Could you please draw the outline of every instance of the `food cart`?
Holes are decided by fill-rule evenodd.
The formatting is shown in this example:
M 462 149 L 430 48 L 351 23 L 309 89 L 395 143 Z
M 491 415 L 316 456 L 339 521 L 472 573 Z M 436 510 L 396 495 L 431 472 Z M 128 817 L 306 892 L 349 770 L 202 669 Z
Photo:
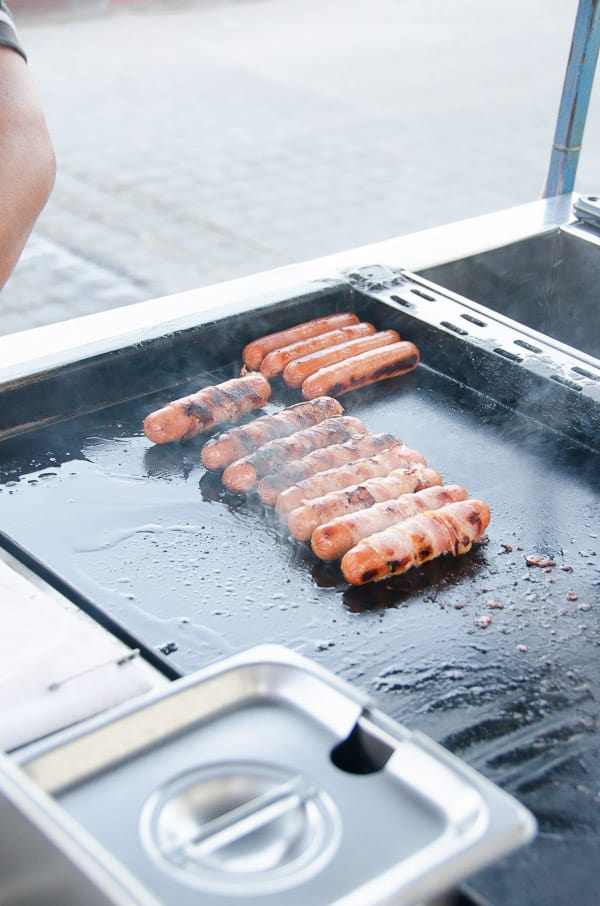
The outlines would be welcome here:
M 0 339 L 0 567 L 11 622 L 12 685 L 4 685 L 0 782 L 0 890 L 5 903 L 259 902 L 285 895 L 290 902 L 357 903 L 597 903 L 595 871 L 598 841 L 600 570 L 597 535 L 600 498 L 600 337 L 597 312 L 600 259 L 599 199 L 572 193 L 600 35 L 599 4 L 581 0 L 544 198 L 520 207 L 210 287 Z M 199 462 L 200 444 L 152 446 L 141 432 L 144 416 L 174 397 L 239 375 L 242 347 L 254 338 L 309 319 L 348 310 L 381 329 L 393 328 L 420 348 L 421 364 L 410 374 L 347 394 L 341 402 L 373 432 L 393 432 L 425 455 L 446 481 L 464 484 L 493 511 L 487 542 L 459 558 L 440 558 L 387 582 L 348 587 L 336 564 L 325 564 L 287 537 L 278 521 L 252 497 L 231 495 Z M 240 763 L 228 775 L 242 796 L 222 805 L 230 741 Z M 298 396 L 275 382 L 269 412 L 298 401 Z M 293 752 L 306 773 L 288 773 L 279 765 Z M 314 754 L 321 744 L 331 756 L 326 769 Z M 332 753 L 351 739 L 349 761 Z M 244 857 L 230 848 L 253 839 Z

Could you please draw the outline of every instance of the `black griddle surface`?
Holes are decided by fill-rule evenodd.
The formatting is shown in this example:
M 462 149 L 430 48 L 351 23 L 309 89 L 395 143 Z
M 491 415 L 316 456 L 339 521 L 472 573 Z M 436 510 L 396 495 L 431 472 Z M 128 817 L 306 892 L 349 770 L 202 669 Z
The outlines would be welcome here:
M 200 441 L 154 448 L 140 433 L 144 414 L 189 390 L 189 384 L 27 434 L 1 445 L 0 514 L 4 531 L 16 543 L 150 647 L 163 650 L 179 671 L 188 672 L 261 642 L 285 643 L 373 694 L 376 704 L 395 718 L 434 737 L 530 806 L 539 819 L 540 831 L 535 843 L 475 879 L 474 889 L 499 904 L 598 903 L 593 879 L 600 835 L 599 657 L 600 651 L 599 456 L 421 365 L 413 374 L 342 397 L 348 413 L 361 417 L 371 431 L 393 431 L 442 473 L 445 483 L 457 482 L 490 504 L 492 516 L 487 543 L 456 560 L 446 557 L 389 582 L 350 590 L 336 566 L 317 563 L 307 547 L 289 542 L 274 518 L 253 499 L 230 495 L 199 464 Z M 525 565 L 526 554 L 550 555 L 557 564 L 547 570 Z M 201 376 L 194 387 L 230 378 L 233 367 Z M 266 412 L 293 400 L 275 395 Z

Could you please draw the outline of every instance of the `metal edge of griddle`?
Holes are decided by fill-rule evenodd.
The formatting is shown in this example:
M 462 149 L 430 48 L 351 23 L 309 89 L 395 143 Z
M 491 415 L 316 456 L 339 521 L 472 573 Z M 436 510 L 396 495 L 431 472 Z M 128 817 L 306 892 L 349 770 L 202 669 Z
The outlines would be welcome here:
M 178 384 L 182 372 L 164 367 L 163 355 L 171 343 L 183 354 L 197 330 L 233 326 L 246 318 L 254 318 L 253 336 L 259 335 L 262 313 L 268 314 L 266 327 L 276 329 L 275 318 L 309 296 L 329 299 L 328 311 L 335 307 L 335 296 L 347 296 L 349 286 L 344 276 L 349 268 L 363 267 L 376 260 L 394 268 L 410 266 L 413 271 L 553 230 L 572 222 L 572 196 L 559 196 L 434 228 L 215 285 L 18 333 L 0 338 L 0 440 L 118 402 Z M 127 359 L 136 350 L 152 350 L 152 367 L 135 376 L 136 385 L 123 383 L 123 358 Z M 68 382 L 76 384 L 69 397 L 71 408 L 64 407 L 60 391 Z M 99 377 L 92 389 L 85 383 L 95 367 L 100 368 Z M 211 354 L 210 343 L 202 349 L 203 358 Z
M 170 680 L 175 680 L 181 677 L 181 672 L 170 663 L 166 657 L 144 643 L 142 639 L 130 632 L 127 628 L 50 568 L 0 529 L 0 547 L 12 556 L 24 566 L 82 610 L 96 622 L 129 648 L 139 650 L 141 658 Z
M 242 347 L 257 336 L 290 325 L 290 310 L 299 305 L 310 308 L 310 317 L 329 314 L 347 307 L 353 293 L 349 284 L 342 279 L 304 284 L 275 299 L 269 296 L 258 302 L 254 299 L 238 306 L 235 314 L 225 314 L 222 319 L 199 320 L 195 326 L 138 342 L 47 371 L 19 378 L 0 385 L 0 441 L 120 403 L 173 387 L 192 377 L 209 373 L 213 368 L 222 367 L 224 361 L 238 361 Z
M 313 286 L 339 282 L 325 280 L 324 275 L 340 275 L 349 269 L 368 265 L 374 261 L 396 268 L 401 265 L 415 272 L 446 262 L 464 258 L 542 233 L 549 233 L 575 220 L 571 209 L 574 196 L 564 194 L 449 223 L 238 278 L 68 320 L 26 330 L 0 337 L 0 386 L 25 378 L 50 372 L 61 366 L 72 365 L 82 360 L 194 327 L 199 323 L 231 317 L 252 307 L 290 295 L 310 282 Z
M 350 272 L 345 276 L 359 293 L 390 305 L 396 312 L 396 325 L 419 346 L 422 363 L 461 383 L 596 451 L 600 452 L 600 361 L 475 302 L 403 269 L 396 271 L 375 265 Z

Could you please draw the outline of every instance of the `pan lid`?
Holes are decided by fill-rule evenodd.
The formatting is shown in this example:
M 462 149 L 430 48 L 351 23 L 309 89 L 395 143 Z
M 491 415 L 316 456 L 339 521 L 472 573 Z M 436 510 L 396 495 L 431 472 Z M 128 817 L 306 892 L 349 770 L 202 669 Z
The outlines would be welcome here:
M 273 895 L 285 892 L 286 906 L 412 904 L 446 892 L 461 880 L 528 840 L 534 832 L 534 820 L 522 806 L 427 737 L 404 728 L 370 705 L 370 701 L 333 675 L 292 652 L 277 646 L 261 646 L 179 681 L 112 716 L 62 734 L 62 738 L 34 746 L 20 756 L 24 769 L 141 881 L 166 902 L 195 903 L 200 894 L 205 904 L 272 902 Z
M 142 839 L 152 858 L 184 883 L 191 883 L 223 894 L 250 895 L 273 893 L 304 881 L 325 865 L 337 847 L 340 837 L 339 815 L 331 797 L 308 776 L 276 766 L 247 761 L 211 765 L 184 774 L 151 795 L 144 807 L 141 822 Z

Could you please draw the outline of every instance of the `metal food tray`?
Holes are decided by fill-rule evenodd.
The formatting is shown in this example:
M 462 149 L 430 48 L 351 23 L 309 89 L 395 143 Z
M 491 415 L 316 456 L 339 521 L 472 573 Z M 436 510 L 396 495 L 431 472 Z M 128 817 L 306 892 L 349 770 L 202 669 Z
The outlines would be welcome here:
M 447 892 L 460 880 L 530 839 L 536 826 L 530 814 L 518 803 L 432 741 L 389 720 L 368 699 L 321 668 L 283 648 L 262 646 L 171 684 L 164 690 L 24 751 L 18 760 L 23 770 L 161 902 L 261 904 L 280 894 L 290 906 L 329 904 L 360 906 L 389 903 L 408 906 Z

